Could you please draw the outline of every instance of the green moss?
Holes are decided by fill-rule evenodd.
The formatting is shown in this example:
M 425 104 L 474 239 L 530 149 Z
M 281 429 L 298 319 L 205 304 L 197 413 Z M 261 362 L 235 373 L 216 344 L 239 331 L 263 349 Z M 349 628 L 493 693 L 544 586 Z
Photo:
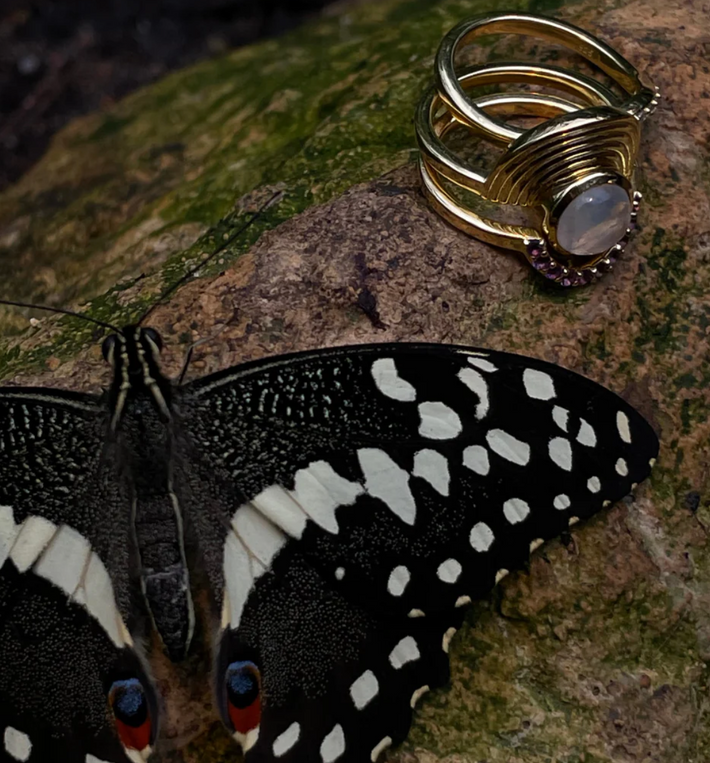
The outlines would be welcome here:
M 554 11 L 556 11 L 565 5 L 566 5 L 565 0 L 531 0 L 529 8 L 530 12 L 546 15 L 552 15 Z
M 659 280 L 668 291 L 675 291 L 685 275 L 685 263 L 687 259 L 687 252 L 681 244 L 673 241 L 662 228 L 657 228 L 653 236 L 652 246 L 646 262 L 649 267 L 658 272 Z
M 698 386 L 698 380 L 693 373 L 685 373 L 675 379 L 676 388 L 677 387 L 680 389 L 689 389 Z
M 108 114 L 105 118 L 100 126 L 89 136 L 88 140 L 95 141 L 102 141 L 110 137 L 121 133 L 131 122 L 133 118 L 127 117 L 123 118 L 114 116 L 113 114 Z
M 323 203 L 357 182 L 366 181 L 415 157 L 415 144 L 411 122 L 414 106 L 431 75 L 431 57 L 443 31 L 462 17 L 489 9 L 485 2 L 424 2 L 404 1 L 368 5 L 348 14 L 347 34 L 340 35 L 341 19 L 327 20 L 287 36 L 178 72 L 124 100 L 106 115 L 89 118 L 61 136 L 36 173 L 0 197 L 0 226 L 24 214 L 31 218 L 29 229 L 4 260 L 16 263 L 31 254 L 34 267 L 29 277 L 9 264 L 1 275 L 10 293 L 31 301 L 66 305 L 103 296 L 103 305 L 116 306 L 111 294 L 116 280 L 136 273 L 129 246 L 125 248 L 126 267 L 117 267 L 113 255 L 111 281 L 96 266 L 88 279 L 85 263 L 100 264 L 102 256 L 143 224 L 160 223 L 147 234 L 147 241 L 188 222 L 216 226 L 214 231 L 186 251 L 177 249 L 161 268 L 165 284 L 182 275 L 195 258 L 209 249 L 221 229 L 234 227 L 241 218 L 232 209 L 235 200 L 257 186 L 279 186 L 286 192 L 279 214 L 268 215 L 225 252 L 223 260 L 230 263 L 266 230 L 315 203 Z M 120 322 L 140 313 L 145 306 L 140 299 L 113 317 Z M 36 274 L 45 269 L 53 271 L 51 290 Z M 510 7 L 524 10 L 528 4 L 519 1 Z M 57 351 L 74 345 L 58 342 Z M 149 259 L 140 268 L 151 270 Z
M 688 434 L 696 428 L 707 422 L 710 412 L 704 400 L 700 399 L 694 399 L 684 398 L 681 404 L 681 412 L 682 434 Z

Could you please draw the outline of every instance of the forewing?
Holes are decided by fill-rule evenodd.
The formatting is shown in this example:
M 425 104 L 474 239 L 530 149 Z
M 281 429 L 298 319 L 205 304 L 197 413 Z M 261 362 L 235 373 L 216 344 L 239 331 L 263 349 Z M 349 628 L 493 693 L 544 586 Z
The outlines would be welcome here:
M 10 389 L 0 391 L 0 661 L 0 761 L 90 763 L 129 760 L 118 740 L 108 709 L 107 689 L 118 676 L 145 675 L 132 647 L 123 619 L 128 605 L 128 563 L 130 507 L 122 497 L 113 456 L 104 449 L 105 414 L 98 401 L 90 397 L 42 390 Z
M 409 702 L 400 701 L 413 686 L 440 685 L 446 671 L 426 672 L 440 660 L 461 606 L 489 591 L 502 575 L 526 563 L 531 549 L 624 495 L 648 475 L 659 445 L 651 427 L 631 406 L 601 386 L 559 367 L 515 355 L 434 345 L 379 345 L 322 351 L 253 363 L 200 381 L 185 389 L 182 413 L 191 465 L 185 488 L 195 509 L 193 517 L 216 592 L 226 585 L 223 621 L 240 638 L 248 622 L 262 623 L 254 660 L 264 674 L 262 730 L 252 755 L 275 756 L 273 744 L 290 712 L 295 721 L 313 701 L 322 709 L 344 697 L 338 723 L 349 729 L 343 761 L 369 760 L 352 740 L 359 736 L 371 742 L 365 718 L 347 698 L 352 674 L 341 675 L 346 664 L 356 673 L 367 670 L 366 662 L 383 665 L 377 680 L 384 697 L 403 675 L 387 663 L 394 637 L 415 639 L 422 660 L 411 660 L 412 683 L 405 686 L 398 701 L 384 704 L 375 729 L 396 742 L 403 738 L 409 722 Z M 292 679 L 287 692 L 270 689 L 274 650 L 279 650 L 281 662 L 303 660 L 329 632 L 335 644 L 345 638 L 318 589 L 317 580 L 352 612 L 362 612 L 370 624 L 350 659 L 336 649 L 328 667 L 313 660 L 310 668 L 331 688 L 318 693 Z M 294 613 L 288 627 L 271 623 L 278 614 L 262 602 L 262 587 L 277 587 L 295 553 L 312 574 L 298 596 L 283 594 L 285 610 Z M 321 634 L 305 636 L 296 613 L 308 603 L 320 602 Z M 317 739 L 324 729 L 310 730 L 317 713 L 302 717 L 305 760 L 321 761 Z

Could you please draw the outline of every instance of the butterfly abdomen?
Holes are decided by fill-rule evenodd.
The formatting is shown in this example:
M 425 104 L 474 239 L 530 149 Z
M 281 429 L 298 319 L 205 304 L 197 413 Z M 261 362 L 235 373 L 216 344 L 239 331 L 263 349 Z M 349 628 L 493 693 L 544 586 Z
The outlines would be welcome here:
M 130 393 L 124 408 L 118 434 L 120 446 L 126 455 L 125 460 L 129 466 L 133 505 L 133 522 L 136 546 L 140 560 L 140 578 L 147 605 L 158 632 L 171 659 L 180 660 L 185 656 L 192 636 L 194 618 L 184 546 L 182 508 L 173 488 L 170 428 L 145 392 Z
M 188 573 L 186 567 L 181 532 L 181 523 L 178 517 L 179 506 L 175 498 L 169 494 L 161 496 L 137 496 L 135 507 L 135 535 L 141 563 L 141 581 L 146 600 L 156 627 L 171 659 L 178 660 L 185 656 L 192 633 L 193 615 Z

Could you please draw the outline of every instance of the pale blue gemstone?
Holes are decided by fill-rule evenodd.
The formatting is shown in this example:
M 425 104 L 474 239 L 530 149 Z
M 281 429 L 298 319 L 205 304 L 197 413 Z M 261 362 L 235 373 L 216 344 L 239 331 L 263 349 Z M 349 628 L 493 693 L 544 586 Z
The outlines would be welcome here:
M 557 241 L 564 250 L 576 255 L 590 255 L 603 253 L 613 246 L 623 237 L 630 225 L 631 203 L 628 193 L 619 185 L 608 183 L 591 187 L 580 194 L 567 206 L 560 217 L 557 227 Z

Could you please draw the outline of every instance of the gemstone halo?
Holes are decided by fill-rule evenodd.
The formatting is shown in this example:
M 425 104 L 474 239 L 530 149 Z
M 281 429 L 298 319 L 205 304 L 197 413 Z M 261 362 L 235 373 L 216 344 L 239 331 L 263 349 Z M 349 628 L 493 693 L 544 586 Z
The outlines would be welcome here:
M 526 240 L 526 257 L 535 270 L 546 278 L 564 287 L 587 285 L 612 270 L 636 228 L 637 215 L 642 197 L 640 193 L 631 189 L 628 181 L 597 177 L 589 179 L 561 197 L 551 213 L 546 214 L 544 223 L 545 237 Z M 572 220 L 579 244 L 575 242 L 573 251 L 560 246 L 560 222 L 568 211 L 578 218 Z M 567 232 L 563 230 L 563 242 Z M 600 247 L 606 248 L 591 252 Z

